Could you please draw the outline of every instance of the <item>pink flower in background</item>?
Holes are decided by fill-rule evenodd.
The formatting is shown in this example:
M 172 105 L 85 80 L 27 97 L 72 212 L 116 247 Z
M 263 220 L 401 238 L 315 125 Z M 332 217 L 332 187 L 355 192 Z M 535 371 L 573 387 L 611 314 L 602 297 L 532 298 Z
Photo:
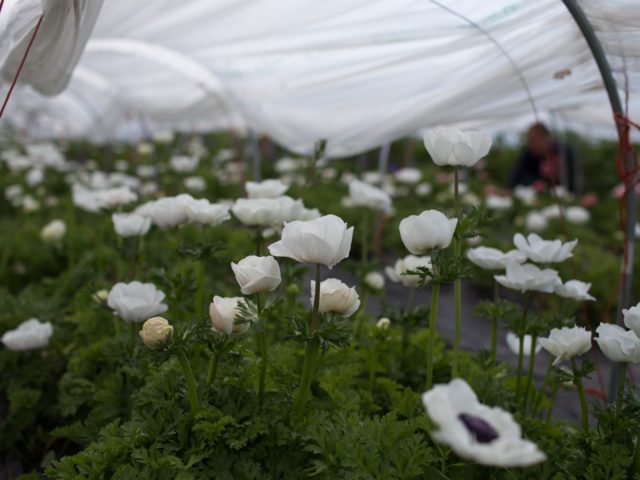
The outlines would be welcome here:
M 580 204 L 585 208 L 591 208 L 596 205 L 599 201 L 599 200 L 598 196 L 594 193 L 591 192 L 584 195 L 580 198 Z

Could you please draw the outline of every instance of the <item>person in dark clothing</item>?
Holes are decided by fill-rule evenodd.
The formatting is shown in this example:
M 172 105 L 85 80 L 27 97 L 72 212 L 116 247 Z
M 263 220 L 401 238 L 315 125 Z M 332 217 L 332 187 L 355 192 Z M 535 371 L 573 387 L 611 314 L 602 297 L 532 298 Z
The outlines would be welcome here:
M 507 186 L 512 189 L 517 185 L 532 186 L 539 186 L 543 184 L 550 186 L 562 185 L 571 191 L 575 191 L 574 168 L 574 162 L 573 153 L 569 147 L 555 140 L 548 129 L 543 123 L 537 122 L 530 127 L 527 132 L 526 143 L 520 154 L 518 161 L 511 173 Z

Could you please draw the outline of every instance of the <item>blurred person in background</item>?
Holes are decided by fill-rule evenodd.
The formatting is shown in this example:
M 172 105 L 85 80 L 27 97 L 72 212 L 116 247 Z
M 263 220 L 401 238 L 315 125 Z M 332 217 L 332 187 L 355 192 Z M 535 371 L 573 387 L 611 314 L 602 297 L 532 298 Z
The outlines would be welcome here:
M 539 190 L 557 185 L 561 185 L 575 193 L 574 158 L 573 153 L 569 146 L 561 143 L 553 138 L 549 129 L 542 122 L 536 122 L 527 129 L 526 143 L 521 152 L 517 162 L 510 175 L 508 187 L 512 189 L 517 185 L 532 186 Z

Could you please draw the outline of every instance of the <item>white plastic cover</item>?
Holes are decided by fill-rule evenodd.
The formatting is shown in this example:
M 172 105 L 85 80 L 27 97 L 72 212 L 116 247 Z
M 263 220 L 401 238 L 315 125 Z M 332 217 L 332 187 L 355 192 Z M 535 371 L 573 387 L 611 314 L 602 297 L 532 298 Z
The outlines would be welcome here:
M 523 127 L 538 117 L 594 135 L 611 137 L 616 133 L 602 80 L 586 43 L 568 10 L 557 0 L 325 0 L 153 0 L 107 0 L 67 90 L 48 100 L 23 87 L 13 100 L 7 120 L 27 132 L 43 134 L 48 130 L 62 136 L 89 136 L 103 141 L 149 130 L 172 128 L 189 131 L 217 128 L 250 129 L 270 136 L 293 151 L 309 152 L 317 140 L 328 139 L 328 154 L 338 156 L 359 152 L 428 127 L 451 124 L 506 131 Z M 580 4 L 594 25 L 614 69 L 622 98 L 629 93 L 631 118 L 640 104 L 635 99 L 640 88 L 640 11 L 635 0 L 580 0 Z M 5 0 L 28 18 L 33 1 Z M 43 92 L 47 86 L 24 78 Z M 5 31 L 0 29 L 0 49 L 5 41 Z M 0 63 L 3 74 L 7 78 L 7 63 Z

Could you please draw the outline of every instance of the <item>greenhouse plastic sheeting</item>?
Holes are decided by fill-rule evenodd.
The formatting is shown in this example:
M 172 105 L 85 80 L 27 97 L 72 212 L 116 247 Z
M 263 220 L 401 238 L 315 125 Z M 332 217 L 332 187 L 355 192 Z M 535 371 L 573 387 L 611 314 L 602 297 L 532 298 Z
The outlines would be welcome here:
M 27 85 L 17 91 L 6 120 L 24 132 L 36 135 L 89 136 L 100 141 L 167 128 L 194 131 L 223 128 L 267 134 L 293 151 L 310 152 L 317 140 L 328 139 L 328 154 L 338 156 L 362 151 L 423 129 L 443 125 L 465 125 L 494 130 L 520 128 L 538 117 L 597 136 L 614 136 L 615 130 L 602 79 L 582 34 L 561 0 L 498 0 L 482 2 L 475 0 L 243 0 L 153 0 L 105 0 L 96 24 L 67 89 L 56 97 L 46 99 Z M 581 4 L 605 48 L 623 99 L 629 94 L 631 118 L 640 86 L 640 10 L 635 0 L 581 0 Z M 47 94 L 60 84 L 52 70 L 48 83 L 24 77 L 34 88 Z M 5 1 L 27 19 L 22 23 L 28 26 L 33 2 Z M 4 79 L 12 73 L 11 63 L 2 63 Z M 0 46 L 9 34 L 0 33 Z

